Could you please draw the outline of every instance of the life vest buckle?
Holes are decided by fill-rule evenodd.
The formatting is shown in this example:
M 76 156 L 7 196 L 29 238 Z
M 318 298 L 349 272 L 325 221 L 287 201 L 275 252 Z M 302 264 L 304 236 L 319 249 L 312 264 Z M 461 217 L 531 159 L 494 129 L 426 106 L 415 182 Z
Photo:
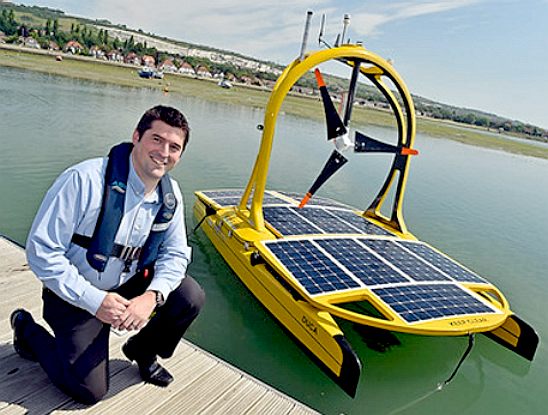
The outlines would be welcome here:
M 122 260 L 127 261 L 132 261 L 138 259 L 141 253 L 142 249 L 141 247 L 124 246 L 121 251 L 118 257 Z

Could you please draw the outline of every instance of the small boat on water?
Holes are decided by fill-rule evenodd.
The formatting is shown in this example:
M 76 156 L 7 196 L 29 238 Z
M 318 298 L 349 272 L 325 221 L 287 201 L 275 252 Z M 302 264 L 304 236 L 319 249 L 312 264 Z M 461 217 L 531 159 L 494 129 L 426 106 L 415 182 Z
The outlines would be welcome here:
M 419 153 L 414 147 L 416 124 L 414 105 L 409 90 L 390 62 L 358 44 L 343 44 L 305 54 L 304 40 L 301 55 L 287 66 L 276 82 L 266 106 L 260 148 L 247 185 L 238 189 L 218 189 L 197 191 L 194 212 L 201 228 L 237 276 L 264 306 L 310 354 L 329 376 L 351 396 L 355 396 L 362 368 L 361 360 L 347 340 L 336 319 L 344 319 L 356 324 L 397 332 L 429 336 L 469 336 L 469 346 L 464 356 L 472 349 L 474 334 L 481 333 L 528 360 L 533 360 L 539 340 L 535 330 L 514 313 L 502 292 L 488 280 L 427 243 L 418 240 L 408 229 L 404 221 L 402 208 L 411 158 Z M 333 152 L 308 191 L 300 188 L 290 192 L 267 189 L 267 178 L 277 118 L 284 100 L 297 81 L 314 69 L 326 119 L 328 142 L 334 145 Z M 360 209 L 329 198 L 315 196 L 316 191 L 348 161 L 345 152 L 354 152 L 359 157 L 381 152 L 391 154 L 393 159 L 384 183 L 369 205 Z M 355 94 L 359 81 L 372 83 L 389 102 L 395 120 L 394 140 L 390 144 L 356 130 L 353 141 L 349 136 Z M 338 113 L 329 93 L 320 68 L 336 62 L 351 69 L 343 114 Z

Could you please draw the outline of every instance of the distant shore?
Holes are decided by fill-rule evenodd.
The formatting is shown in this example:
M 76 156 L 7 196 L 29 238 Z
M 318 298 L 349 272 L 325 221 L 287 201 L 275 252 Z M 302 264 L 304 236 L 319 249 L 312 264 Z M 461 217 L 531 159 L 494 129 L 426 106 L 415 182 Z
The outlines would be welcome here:
M 138 67 L 124 64 L 115 64 L 87 57 L 75 56 L 67 56 L 58 52 L 31 50 L 0 43 L 0 66 L 32 70 L 62 76 L 130 87 L 156 89 L 176 94 L 196 97 L 206 100 L 234 105 L 241 105 L 264 109 L 271 91 L 237 84 L 233 89 L 220 88 L 213 82 L 176 74 L 166 74 L 162 80 L 141 79 L 137 74 Z M 513 139 L 479 129 L 458 125 L 448 122 L 418 117 L 417 122 L 417 132 L 437 138 L 444 138 L 467 144 L 529 156 L 548 159 L 548 147 L 527 139 Z M 319 120 L 323 119 L 323 111 L 318 110 L 317 101 L 308 97 L 288 96 L 282 107 L 283 113 Z M 394 117 L 386 111 L 369 108 L 356 107 L 353 113 L 353 123 L 365 125 L 371 124 L 384 127 L 394 125 Z M 55 58 L 56 55 L 63 55 L 63 60 L 58 62 Z

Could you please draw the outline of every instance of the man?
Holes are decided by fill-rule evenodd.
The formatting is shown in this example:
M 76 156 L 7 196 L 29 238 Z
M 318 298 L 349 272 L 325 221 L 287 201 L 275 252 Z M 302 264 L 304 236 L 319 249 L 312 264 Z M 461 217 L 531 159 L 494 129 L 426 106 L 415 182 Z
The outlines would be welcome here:
M 192 250 L 187 246 L 181 190 L 167 174 L 179 161 L 189 138 L 189 127 L 184 115 L 174 108 L 158 106 L 145 112 L 132 135 L 132 143 L 123 143 L 111 149 L 109 157 L 87 160 L 68 169 L 59 176 L 46 195 L 30 230 L 26 246 L 28 263 L 43 284 L 43 316 L 54 332 L 54 337 L 32 319 L 30 312 L 20 309 L 12 313 L 11 322 L 14 333 L 14 348 L 21 356 L 39 362 L 55 385 L 79 402 L 93 405 L 108 392 L 108 343 L 110 328 L 138 332 L 122 346 L 123 353 L 138 365 L 141 376 L 145 381 L 160 386 L 166 386 L 174 379 L 157 361 L 157 356 L 167 358 L 171 356 L 184 333 L 199 312 L 205 300 L 203 289 L 189 276 L 184 277 Z

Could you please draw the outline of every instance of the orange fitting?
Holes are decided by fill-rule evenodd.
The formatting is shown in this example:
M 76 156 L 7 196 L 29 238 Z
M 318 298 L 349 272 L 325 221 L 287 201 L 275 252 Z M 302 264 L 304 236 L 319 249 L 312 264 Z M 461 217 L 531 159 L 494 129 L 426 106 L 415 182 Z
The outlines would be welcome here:
M 419 154 L 418 150 L 410 148 L 402 147 L 401 152 L 402 155 L 417 155 Z
M 309 191 L 303 198 L 299 205 L 299 208 L 303 208 L 307 203 L 312 196 L 312 195 Z
M 314 72 L 317 80 L 318 85 L 321 89 L 321 87 L 325 87 L 326 85 L 320 72 L 318 68 L 316 68 Z

